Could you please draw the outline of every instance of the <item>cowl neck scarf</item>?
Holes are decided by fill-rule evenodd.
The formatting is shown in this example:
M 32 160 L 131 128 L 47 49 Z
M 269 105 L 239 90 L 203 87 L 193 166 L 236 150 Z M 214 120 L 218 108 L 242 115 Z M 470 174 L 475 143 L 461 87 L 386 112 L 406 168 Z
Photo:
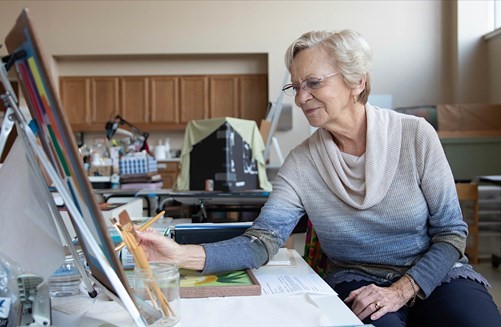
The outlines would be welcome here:
M 352 175 L 349 166 L 345 163 L 341 152 L 334 141 L 330 132 L 320 127 L 309 139 L 309 150 L 315 165 L 322 178 L 334 194 L 347 204 L 356 209 L 367 209 L 379 203 L 386 195 L 395 176 L 400 156 L 402 123 L 399 116 L 390 110 L 376 108 L 367 103 L 366 108 L 367 126 L 365 160 L 365 194 L 360 194 L 360 185 L 351 181 Z

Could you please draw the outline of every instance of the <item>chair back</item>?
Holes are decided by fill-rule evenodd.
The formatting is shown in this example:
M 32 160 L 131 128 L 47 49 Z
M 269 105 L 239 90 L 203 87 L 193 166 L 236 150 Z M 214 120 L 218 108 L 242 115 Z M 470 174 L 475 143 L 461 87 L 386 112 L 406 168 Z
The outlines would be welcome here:
M 468 224 L 468 237 L 465 252 L 471 263 L 476 264 L 478 263 L 478 218 L 478 201 L 479 197 L 478 192 L 478 185 L 475 183 L 456 183 L 456 187 L 458 198 L 460 203 L 464 221 Z
M 322 277 L 325 275 L 325 271 L 327 267 L 328 259 L 326 255 L 321 248 L 320 243 L 312 224 L 308 218 L 307 223 L 306 234 L 304 255 L 304 259 L 312 268 L 316 273 Z

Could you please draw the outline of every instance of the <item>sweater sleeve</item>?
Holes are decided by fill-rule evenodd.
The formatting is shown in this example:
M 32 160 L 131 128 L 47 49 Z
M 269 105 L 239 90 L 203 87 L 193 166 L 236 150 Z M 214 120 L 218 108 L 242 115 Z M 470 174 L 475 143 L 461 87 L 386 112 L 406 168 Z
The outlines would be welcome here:
M 296 193 L 283 173 L 284 168 L 295 164 L 290 155 L 284 163 L 278 176 L 278 180 L 269 198 L 261 210 L 260 214 L 251 227 L 241 236 L 225 241 L 203 244 L 206 254 L 206 260 L 203 273 L 212 273 L 226 271 L 231 271 L 259 267 L 266 263 L 279 249 L 287 240 L 299 220 L 304 214 L 304 210 Z
M 299 219 L 303 214 L 302 210 L 298 209 L 279 207 L 267 203 L 263 208 L 259 217 L 247 231 L 243 235 L 224 241 L 203 244 L 206 254 L 206 260 L 203 272 L 204 274 L 217 272 L 230 271 L 253 268 L 258 268 L 267 262 L 271 257 L 277 253 L 279 249 L 285 242 L 297 223 Z
M 431 237 L 431 245 L 429 249 L 408 272 L 420 286 L 426 297 L 438 286 L 453 266 L 463 255 L 466 243 L 467 225 L 463 219 L 456 192 L 454 179 L 446 157 L 435 130 L 425 121 L 421 119 L 416 136 L 417 165 L 422 191 L 427 201 L 429 210 L 429 233 Z

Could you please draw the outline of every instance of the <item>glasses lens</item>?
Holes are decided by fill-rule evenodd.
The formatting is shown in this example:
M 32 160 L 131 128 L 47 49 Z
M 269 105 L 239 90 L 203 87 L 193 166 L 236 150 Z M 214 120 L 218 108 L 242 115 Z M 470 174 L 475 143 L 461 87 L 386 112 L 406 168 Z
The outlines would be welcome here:
M 292 84 L 289 84 L 285 86 L 284 87 L 282 90 L 286 95 L 291 96 L 295 96 L 296 93 L 295 88 Z
M 321 79 L 315 78 L 310 78 L 312 79 L 308 79 L 303 82 L 307 90 L 314 90 L 320 88 L 321 84 L 321 82 L 320 84 Z

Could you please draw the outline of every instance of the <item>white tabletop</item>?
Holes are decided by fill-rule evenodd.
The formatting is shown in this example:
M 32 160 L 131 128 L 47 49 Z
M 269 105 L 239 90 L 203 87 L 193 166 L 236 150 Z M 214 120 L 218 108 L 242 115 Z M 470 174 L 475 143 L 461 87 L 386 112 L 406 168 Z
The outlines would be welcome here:
M 287 265 L 280 265 L 284 262 L 276 262 L 277 265 L 269 265 L 253 271 L 262 287 L 262 294 L 258 296 L 243 296 L 185 299 L 181 299 L 181 322 L 175 326 L 182 327 L 202 326 L 206 327 L 237 326 L 296 326 L 300 327 L 315 326 L 349 326 L 362 325 L 362 323 L 338 297 L 334 291 L 312 270 L 295 250 L 288 250 L 292 262 Z M 53 326 L 80 326 L 84 327 L 107 326 L 133 326 L 127 312 L 116 302 L 99 299 L 91 299 L 84 295 L 65 298 L 55 298 L 53 302 Z M 281 278 L 287 280 L 285 287 L 279 287 Z

